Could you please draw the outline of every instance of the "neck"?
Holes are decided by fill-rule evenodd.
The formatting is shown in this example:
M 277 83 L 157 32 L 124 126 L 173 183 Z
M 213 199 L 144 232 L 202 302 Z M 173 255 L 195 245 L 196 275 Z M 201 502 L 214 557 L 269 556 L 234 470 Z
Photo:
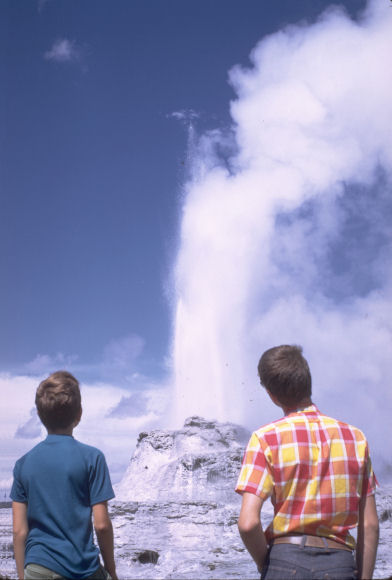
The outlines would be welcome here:
M 307 398 L 303 400 L 292 406 L 288 407 L 282 405 L 282 409 L 285 415 L 287 415 L 298 410 L 298 409 L 302 409 L 309 406 L 313 404 L 311 398 Z
M 51 430 L 49 429 L 47 430 L 49 435 L 53 434 L 56 435 L 67 435 L 72 436 L 73 431 L 73 427 L 69 427 L 71 428 L 61 429 Z

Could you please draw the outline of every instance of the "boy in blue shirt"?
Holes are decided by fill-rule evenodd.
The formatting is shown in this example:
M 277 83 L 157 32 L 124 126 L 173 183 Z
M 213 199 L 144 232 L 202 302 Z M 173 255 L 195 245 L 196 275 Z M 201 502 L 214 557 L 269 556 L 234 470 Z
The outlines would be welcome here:
M 52 374 L 38 386 L 35 402 L 38 414 L 49 435 L 15 463 L 14 478 L 11 494 L 13 513 L 14 552 L 18 576 L 27 580 L 52 579 L 78 579 L 101 580 L 117 579 L 114 558 L 113 531 L 106 502 L 114 496 L 107 465 L 103 453 L 95 448 L 76 441 L 71 434 L 81 419 L 82 412 L 79 382 L 67 371 L 59 371 Z M 100 565 L 99 552 L 93 541 L 92 517 L 104 565 Z

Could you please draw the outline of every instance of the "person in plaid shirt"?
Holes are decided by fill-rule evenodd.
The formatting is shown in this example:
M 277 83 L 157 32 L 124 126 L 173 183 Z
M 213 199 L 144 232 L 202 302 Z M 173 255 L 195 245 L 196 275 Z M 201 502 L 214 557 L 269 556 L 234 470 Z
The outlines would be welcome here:
M 377 549 L 379 528 L 375 499 L 376 479 L 372 469 L 366 438 L 357 428 L 322 414 L 311 401 L 311 376 L 308 364 L 299 346 L 282 345 L 268 350 L 261 357 L 258 368 L 261 383 L 274 403 L 283 409 L 284 417 L 259 429 L 252 434 L 245 453 L 236 489 L 242 496 L 242 505 L 238 523 L 239 531 L 245 546 L 254 560 L 263 580 L 297 577 L 305 579 L 334 578 L 341 580 L 354 578 L 371 579 L 373 573 Z M 264 533 L 261 525 L 260 514 L 263 502 L 270 497 L 274 508 L 274 518 Z M 357 527 L 357 543 L 349 532 Z M 356 548 L 356 562 L 352 554 Z

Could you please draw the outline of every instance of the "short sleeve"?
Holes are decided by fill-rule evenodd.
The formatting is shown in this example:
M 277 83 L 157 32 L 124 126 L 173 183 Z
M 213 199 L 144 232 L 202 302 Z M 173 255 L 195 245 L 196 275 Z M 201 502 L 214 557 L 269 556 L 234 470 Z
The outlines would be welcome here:
M 28 499 L 27 498 L 27 494 L 20 477 L 20 464 L 18 460 L 14 466 L 13 475 L 13 482 L 10 494 L 11 499 L 16 502 L 27 503 Z
M 114 498 L 115 496 L 112 486 L 108 469 L 105 458 L 102 452 L 99 451 L 96 456 L 93 467 L 90 472 L 90 478 L 89 482 L 90 488 L 90 506 Z
M 250 439 L 244 455 L 241 469 L 235 490 L 236 492 L 241 494 L 247 492 L 254 494 L 260 497 L 264 500 L 271 496 L 273 489 L 273 480 L 271 476 L 265 454 L 261 446 L 260 441 L 256 433 L 253 433 Z

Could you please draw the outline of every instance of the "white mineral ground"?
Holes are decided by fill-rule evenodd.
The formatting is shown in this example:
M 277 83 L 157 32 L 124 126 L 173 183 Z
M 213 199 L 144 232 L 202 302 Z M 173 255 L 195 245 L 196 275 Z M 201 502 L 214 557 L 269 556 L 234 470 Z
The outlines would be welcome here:
M 236 524 L 241 500 L 233 491 L 240 466 L 242 454 L 249 435 L 242 427 L 229 423 L 220 423 L 193 417 L 186 421 L 184 427 L 177 431 L 155 431 L 140 434 L 137 447 L 122 481 L 116 487 L 116 500 L 110 503 L 115 535 L 115 548 L 119 578 L 173 578 L 190 579 L 259 578 L 258 574 L 239 537 Z M 390 556 L 390 547 L 392 543 L 392 486 L 382 486 L 376 495 L 381 525 L 381 534 L 375 578 L 387 578 L 392 575 L 392 560 Z M 12 554 L 11 513 L 9 505 L 4 504 L 0 511 L 0 575 L 16 578 L 16 572 Z M 271 520 L 272 508 L 269 503 L 263 509 L 262 518 L 264 526 Z M 157 559 L 156 563 L 142 563 L 143 557 L 146 561 Z

